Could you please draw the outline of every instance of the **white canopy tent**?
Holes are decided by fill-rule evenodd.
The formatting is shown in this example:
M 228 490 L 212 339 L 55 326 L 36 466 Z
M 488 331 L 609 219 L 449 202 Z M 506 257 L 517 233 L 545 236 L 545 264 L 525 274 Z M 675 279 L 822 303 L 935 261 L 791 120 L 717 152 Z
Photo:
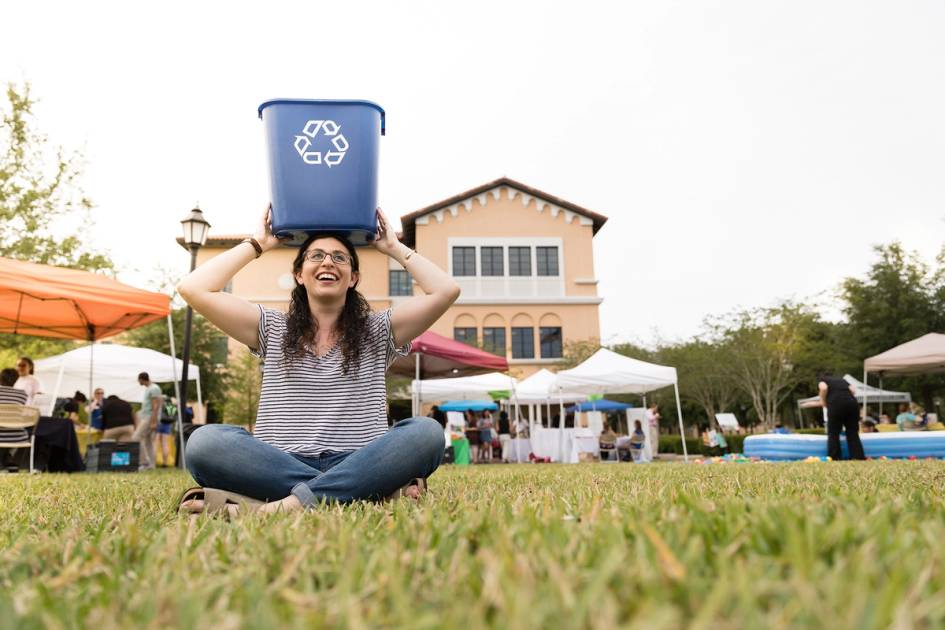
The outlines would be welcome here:
M 107 343 L 92 344 L 55 356 L 35 361 L 35 375 L 50 388 L 54 405 L 56 397 L 79 390 L 84 391 L 90 384 L 94 388 L 102 387 L 106 395 L 115 394 L 121 398 L 133 402 L 141 401 L 145 388 L 137 383 L 137 373 L 147 372 L 154 383 L 175 383 L 184 365 L 182 361 L 154 350 Z M 187 380 L 196 380 L 198 405 L 202 405 L 202 394 L 198 367 L 190 363 Z M 91 359 L 94 351 L 94 367 Z
M 495 372 L 485 374 L 455 378 L 416 380 L 412 382 L 412 394 L 421 401 L 470 400 L 489 398 L 489 392 L 498 391 L 510 391 L 514 394 L 517 383 L 516 379 L 506 374 Z
M 866 397 L 870 402 L 877 403 L 892 403 L 911 402 L 911 394 L 907 392 L 903 392 L 884 390 L 877 387 L 866 385 L 848 374 L 842 378 L 854 388 L 855 396 L 858 401 L 863 401 Z M 798 400 L 798 406 L 803 408 L 820 407 L 820 399 L 818 395 L 812 397 Z
M 579 392 L 590 394 L 605 394 L 628 393 L 643 395 L 649 392 L 671 386 L 674 390 L 685 461 L 689 461 L 686 447 L 676 369 L 672 367 L 653 364 L 630 358 L 602 348 L 584 362 L 572 369 L 558 372 L 555 384 L 561 391 Z M 644 448 L 648 457 L 652 454 L 649 432 L 645 431 L 646 435 Z M 563 419 L 560 425 L 563 432 Z M 564 417 L 562 401 L 562 418 Z
M 864 383 L 868 383 L 868 372 L 880 373 L 880 387 L 882 387 L 882 375 L 887 374 L 924 374 L 945 372 L 945 334 L 930 333 L 902 344 L 872 357 L 867 358 L 864 362 Z M 873 400 L 871 395 L 863 398 L 863 405 L 865 411 L 868 400 Z
M 547 405 L 547 418 L 551 419 L 550 406 L 552 402 L 558 403 L 560 401 L 567 403 L 580 402 L 587 399 L 587 394 L 576 392 L 565 392 L 559 391 L 556 385 L 556 375 L 545 368 L 540 370 L 518 383 L 516 390 L 516 407 L 521 404 L 527 404 L 532 411 L 530 415 L 529 430 L 532 434 L 536 417 L 544 425 L 541 408 L 542 404 Z
M 873 403 L 894 403 L 911 402 L 911 394 L 907 392 L 900 392 L 884 390 L 877 387 L 866 385 L 848 374 L 842 378 L 854 388 L 854 392 L 855 397 L 858 402 L 863 402 L 867 400 Z M 814 396 L 812 397 L 798 400 L 799 414 L 803 408 L 813 408 L 821 406 L 820 396 Z M 826 421 L 826 408 L 823 412 L 824 423 Z

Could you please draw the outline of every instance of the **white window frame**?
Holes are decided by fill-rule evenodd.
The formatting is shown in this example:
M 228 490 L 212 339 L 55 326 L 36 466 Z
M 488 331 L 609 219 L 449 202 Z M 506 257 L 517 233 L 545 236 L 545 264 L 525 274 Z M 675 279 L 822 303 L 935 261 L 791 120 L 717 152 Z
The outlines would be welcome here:
M 556 237 L 448 237 L 447 242 L 448 273 L 456 280 L 460 282 L 467 297 L 511 297 L 509 280 L 520 282 L 526 279 L 530 279 L 532 289 L 531 294 L 535 297 L 565 297 L 565 255 L 562 238 Z M 537 276 L 537 248 L 540 247 L 557 247 L 559 268 L 557 296 L 542 296 L 538 290 L 539 282 L 546 282 L 555 278 L 555 276 Z M 503 276 L 481 276 L 480 247 L 503 247 Z M 453 276 L 453 251 L 453 247 L 475 247 L 475 276 Z M 510 276 L 509 254 L 508 249 L 512 246 L 531 248 L 531 276 Z M 483 295 L 483 279 L 490 281 L 503 279 L 503 292 L 499 295 Z

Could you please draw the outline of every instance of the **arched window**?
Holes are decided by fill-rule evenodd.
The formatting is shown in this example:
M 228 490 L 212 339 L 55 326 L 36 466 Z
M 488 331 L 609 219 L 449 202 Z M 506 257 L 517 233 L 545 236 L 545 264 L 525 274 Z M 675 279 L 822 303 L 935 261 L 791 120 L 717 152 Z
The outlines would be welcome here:
M 507 352 L 506 326 L 504 318 L 500 315 L 493 313 L 486 316 L 483 321 L 483 349 L 499 356 L 505 357 Z
M 511 347 L 513 359 L 531 359 L 535 358 L 534 330 L 534 325 L 532 317 L 525 313 L 519 313 L 513 317 L 511 328 Z
M 539 331 L 539 349 L 541 358 L 562 358 L 563 354 L 563 337 L 560 319 L 556 314 L 550 313 L 546 313 L 540 318 Z
M 477 324 L 475 318 L 466 312 L 457 316 L 454 321 L 453 336 L 455 340 L 474 346 L 478 345 Z

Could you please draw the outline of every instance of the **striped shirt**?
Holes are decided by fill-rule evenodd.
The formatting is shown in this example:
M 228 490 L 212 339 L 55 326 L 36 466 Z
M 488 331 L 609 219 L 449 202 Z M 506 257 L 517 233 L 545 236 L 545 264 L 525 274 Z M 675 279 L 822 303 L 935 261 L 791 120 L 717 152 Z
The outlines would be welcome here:
M 409 354 L 410 343 L 395 349 L 391 325 L 391 310 L 369 314 L 362 343 L 359 365 L 350 366 L 348 374 L 342 372 L 343 353 L 338 343 L 320 358 L 309 352 L 291 361 L 284 356 L 283 341 L 286 331 L 286 314 L 260 306 L 260 319 L 257 355 L 264 360 L 262 387 L 254 434 L 259 439 L 281 450 L 305 456 L 315 456 L 325 453 L 349 452 L 362 447 L 388 431 L 385 372 L 397 357 Z
M 25 405 L 27 398 L 27 394 L 25 391 L 6 386 L 0 386 L 0 403 L 11 404 Z M 29 435 L 25 429 L 8 429 L 0 428 L 0 442 L 4 443 L 21 442 L 29 439 Z

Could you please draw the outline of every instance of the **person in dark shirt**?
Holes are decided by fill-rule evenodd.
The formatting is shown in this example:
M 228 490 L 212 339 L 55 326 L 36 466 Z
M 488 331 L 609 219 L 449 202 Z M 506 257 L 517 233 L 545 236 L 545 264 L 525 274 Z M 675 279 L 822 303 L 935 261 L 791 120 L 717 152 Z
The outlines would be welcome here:
M 508 411 L 503 410 L 499 414 L 498 427 L 498 431 L 501 448 L 501 461 L 510 461 L 511 429 Z
M 103 439 L 122 441 L 130 441 L 134 433 L 134 415 L 132 407 L 128 402 L 121 399 L 115 395 L 109 395 L 106 399 L 102 408 Z
M 842 454 L 840 444 L 840 431 L 845 429 L 850 458 L 854 460 L 866 460 L 859 434 L 859 406 L 856 400 L 853 387 L 843 379 L 822 372 L 818 385 L 819 393 L 822 406 L 827 408 L 828 456 L 835 461 L 842 459 Z
M 431 417 L 435 420 L 445 429 L 446 427 L 447 418 L 446 413 L 439 409 L 438 405 L 434 405 L 431 410 Z

